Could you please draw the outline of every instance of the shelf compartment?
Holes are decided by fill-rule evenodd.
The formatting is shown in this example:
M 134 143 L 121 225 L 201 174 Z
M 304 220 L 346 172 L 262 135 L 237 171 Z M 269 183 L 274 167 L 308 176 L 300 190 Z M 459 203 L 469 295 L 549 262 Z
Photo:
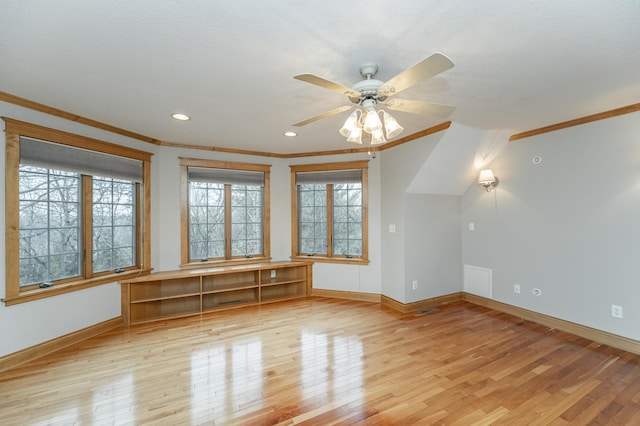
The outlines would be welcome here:
M 297 282 L 292 282 L 284 284 L 264 286 L 261 290 L 261 302 L 275 301 L 306 296 L 306 292 L 305 283 L 301 281 Z
M 140 303 L 132 304 L 130 310 L 131 322 L 135 323 L 150 320 L 158 320 L 189 315 L 200 312 L 200 295 L 193 296 L 179 297 L 157 300 Z
M 200 277 L 195 277 L 181 278 L 134 283 L 130 284 L 130 299 L 132 303 L 144 301 L 149 301 L 166 299 L 184 296 L 198 295 L 200 292 Z
M 251 288 L 246 288 L 203 294 L 202 307 L 202 311 L 208 311 L 258 303 L 258 287 L 253 287 Z
M 239 271 L 241 272 L 228 273 L 224 274 L 206 275 L 202 277 L 202 293 L 209 293 L 221 291 L 226 291 L 230 289 L 246 288 L 258 286 L 258 271 Z
M 306 266 L 296 266 L 294 267 L 282 267 L 262 270 L 260 273 L 261 283 L 263 285 L 274 285 L 293 282 L 305 281 L 307 277 L 306 276 L 307 271 Z

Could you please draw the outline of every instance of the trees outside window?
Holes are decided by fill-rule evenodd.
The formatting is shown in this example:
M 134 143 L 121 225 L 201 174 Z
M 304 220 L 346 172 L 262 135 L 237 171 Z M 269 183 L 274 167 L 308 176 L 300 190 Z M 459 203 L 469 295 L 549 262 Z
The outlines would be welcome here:
M 182 184 L 182 264 L 200 262 L 229 262 L 265 260 L 269 258 L 269 176 L 270 166 L 266 165 L 183 158 L 181 162 Z
M 92 201 L 93 213 L 92 217 L 93 239 L 93 257 L 92 261 L 94 274 L 111 270 L 119 270 L 134 266 L 136 262 L 136 222 L 135 218 L 136 206 L 136 182 L 110 178 L 94 177 L 92 181 Z
M 151 154 L 117 145 L 5 118 L 6 126 L 6 204 L 5 219 L 7 224 L 6 243 L 6 305 L 14 304 L 114 281 L 131 274 L 138 274 L 149 267 L 149 191 L 148 186 Z
M 81 274 L 81 197 L 80 175 L 75 173 L 21 165 L 19 173 L 19 213 L 20 221 L 19 240 L 19 267 L 20 271 L 19 286 L 23 287 L 75 277 Z
M 358 262 L 368 262 L 367 237 L 367 161 L 354 162 L 302 165 L 291 166 L 292 198 L 292 211 L 294 215 L 292 222 L 292 257 L 313 257 L 315 261 Z

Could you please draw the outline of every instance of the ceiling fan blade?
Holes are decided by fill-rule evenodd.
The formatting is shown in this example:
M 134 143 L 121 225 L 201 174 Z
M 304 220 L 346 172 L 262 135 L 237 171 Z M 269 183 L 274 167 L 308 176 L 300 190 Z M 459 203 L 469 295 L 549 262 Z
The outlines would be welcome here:
M 379 89 L 384 96 L 390 96 L 400 92 L 426 79 L 434 76 L 455 66 L 452 61 L 441 53 L 435 53 L 417 64 L 397 75 L 381 85 Z
M 317 86 L 322 87 L 341 94 L 347 95 L 352 101 L 357 102 L 360 97 L 360 93 L 353 90 L 345 86 L 330 81 L 312 74 L 302 74 L 300 75 L 294 76 L 294 78 Z
M 353 106 L 343 106 L 338 108 L 328 111 L 324 113 L 307 119 L 294 124 L 292 126 L 300 127 L 305 125 L 319 120 L 325 118 L 335 115 L 353 108 Z
M 454 106 L 443 105 L 403 99 L 393 99 L 384 103 L 387 108 L 399 111 L 419 114 L 429 116 L 436 116 L 444 118 L 447 117 L 454 112 L 455 108 Z

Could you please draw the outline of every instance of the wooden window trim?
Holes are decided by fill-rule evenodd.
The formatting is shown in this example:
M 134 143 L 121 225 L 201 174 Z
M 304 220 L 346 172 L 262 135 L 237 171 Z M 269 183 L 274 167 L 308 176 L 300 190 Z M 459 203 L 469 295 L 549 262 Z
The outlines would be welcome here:
M 181 193 L 180 197 L 181 257 L 181 268 L 218 266 L 229 265 L 258 263 L 271 260 L 270 251 L 270 175 L 271 165 L 251 163 L 214 160 L 180 157 L 180 177 Z M 250 258 L 242 257 L 234 257 L 222 259 L 213 259 L 202 262 L 198 261 L 192 261 L 189 257 L 189 220 L 188 197 L 188 167 L 203 167 L 221 169 L 264 172 L 263 213 L 263 255 Z M 225 251 L 230 254 L 231 240 L 227 237 Z M 227 209 L 226 215 L 230 215 L 230 209 Z M 228 216 L 225 220 L 230 224 L 230 220 Z M 227 200 L 229 207 L 231 200 Z
M 150 246 L 150 173 L 151 153 L 21 121 L 2 117 L 5 122 L 6 143 L 5 172 L 5 279 L 6 293 L 3 302 L 8 306 L 67 293 L 144 274 L 149 272 L 151 251 Z M 83 277 L 60 280 L 53 286 L 48 288 L 20 287 L 19 256 L 20 241 L 19 232 L 19 186 L 20 136 L 29 137 L 70 146 L 138 160 L 142 162 L 144 183 L 138 192 L 139 207 L 137 211 L 137 265 L 117 274 L 111 273 L 86 274 L 87 270 L 82 264 Z M 85 245 L 88 237 L 86 219 L 82 227 L 82 240 Z M 88 203 L 84 202 L 82 208 L 85 215 Z
M 296 165 L 290 165 L 291 199 L 291 246 L 292 250 L 291 255 L 292 260 L 347 264 L 368 264 L 370 261 L 368 255 L 368 161 L 366 160 L 356 161 Z M 310 256 L 299 254 L 299 231 L 298 208 L 299 199 L 296 182 L 296 173 L 307 172 L 345 170 L 351 169 L 358 169 L 362 170 L 362 200 L 363 204 L 362 209 L 362 256 L 350 258 L 335 256 L 331 255 L 332 251 L 332 220 L 328 224 L 328 253 L 326 256 L 316 255 Z M 330 209 L 333 201 L 332 197 L 327 199 L 327 208 Z M 329 189 L 327 196 L 333 195 Z

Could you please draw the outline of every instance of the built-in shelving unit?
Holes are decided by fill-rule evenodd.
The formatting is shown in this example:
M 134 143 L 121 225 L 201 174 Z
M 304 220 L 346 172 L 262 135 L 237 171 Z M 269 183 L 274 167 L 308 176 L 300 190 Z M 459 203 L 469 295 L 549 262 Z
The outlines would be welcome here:
M 218 310 L 305 297 L 310 293 L 312 278 L 312 264 L 304 262 L 270 262 L 266 263 L 201 269 L 190 269 L 154 273 L 141 277 L 121 281 L 122 313 L 125 324 L 130 324 L 161 320 L 209 312 Z

